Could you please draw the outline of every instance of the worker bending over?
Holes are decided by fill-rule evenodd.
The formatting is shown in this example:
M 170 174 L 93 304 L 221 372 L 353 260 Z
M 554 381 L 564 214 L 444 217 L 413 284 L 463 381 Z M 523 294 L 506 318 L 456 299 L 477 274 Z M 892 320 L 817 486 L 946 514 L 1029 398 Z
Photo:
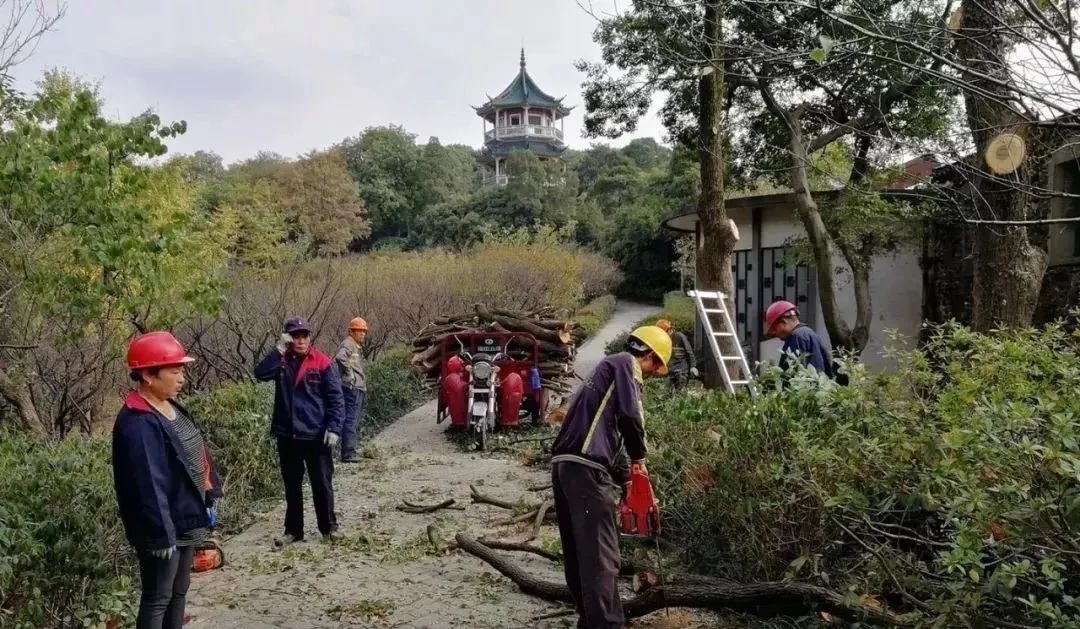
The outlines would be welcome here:
M 779 364 L 781 369 L 788 371 L 791 357 L 795 357 L 804 364 L 813 368 L 831 378 L 835 378 L 835 372 L 830 354 L 819 335 L 811 328 L 800 321 L 798 308 L 791 302 L 780 300 L 770 305 L 764 318 L 769 337 L 780 338 L 784 343 Z
M 579 616 L 578 627 L 589 629 L 622 628 L 625 620 L 616 582 L 620 564 L 618 537 L 615 526 L 616 504 L 613 489 L 620 487 L 626 491 L 630 482 L 630 461 L 644 468 L 646 445 L 642 400 L 644 377 L 651 374 L 665 375 L 672 351 L 671 337 L 657 326 L 645 326 L 634 331 L 628 339 L 627 350 L 603 359 L 572 399 L 562 427 L 553 447 L 552 472 L 556 511 L 564 556 L 565 577 Z
M 683 389 L 690 378 L 698 378 L 700 374 L 698 370 L 693 346 L 687 335 L 680 330 L 675 329 L 671 321 L 664 318 L 656 322 L 656 326 L 668 333 L 672 341 L 672 355 L 669 368 L 669 382 L 676 391 Z

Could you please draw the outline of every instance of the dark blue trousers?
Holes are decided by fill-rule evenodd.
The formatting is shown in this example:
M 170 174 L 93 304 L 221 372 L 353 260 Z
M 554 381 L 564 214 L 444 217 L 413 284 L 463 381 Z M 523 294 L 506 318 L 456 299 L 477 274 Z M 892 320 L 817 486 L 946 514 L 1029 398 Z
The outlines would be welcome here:
M 362 424 L 362 419 L 367 395 L 366 391 L 343 387 L 345 406 L 345 415 L 341 438 L 341 457 L 343 461 L 357 456 L 359 443 L 358 432 Z

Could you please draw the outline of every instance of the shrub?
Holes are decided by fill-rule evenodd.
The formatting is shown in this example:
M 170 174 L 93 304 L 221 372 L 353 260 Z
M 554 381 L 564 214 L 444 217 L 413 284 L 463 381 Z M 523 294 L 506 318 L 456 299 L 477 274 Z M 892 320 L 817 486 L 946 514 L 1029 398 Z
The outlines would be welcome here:
M 334 352 L 349 320 L 359 314 L 371 325 L 366 347 L 367 356 L 375 357 L 384 349 L 408 342 L 425 325 L 441 315 L 469 310 L 478 301 L 494 307 L 529 309 L 547 306 L 568 310 L 578 307 L 584 297 L 607 293 L 617 281 L 617 272 L 608 260 L 573 246 L 548 241 L 509 243 L 496 241 L 463 253 L 377 253 L 312 262 L 281 269 L 279 275 L 269 278 L 235 276 L 221 316 L 192 322 L 177 330 L 182 341 L 200 360 L 192 369 L 192 381 L 202 389 L 219 382 L 246 379 L 254 365 L 275 344 L 283 320 L 294 313 L 308 316 L 317 329 L 315 343 L 322 351 Z
M 615 312 L 616 302 L 614 295 L 604 295 L 593 300 L 573 313 L 572 318 L 588 338 L 597 333 Z
M 411 353 L 407 347 L 397 347 L 385 353 L 367 366 L 366 372 L 369 394 L 360 438 L 367 438 L 374 435 L 403 414 L 413 409 L 427 398 L 421 388 L 422 381 L 416 370 L 409 363 Z
M 680 292 L 668 292 L 664 298 L 664 306 L 661 313 L 644 318 L 635 324 L 634 328 L 646 325 L 654 325 L 658 320 L 665 319 L 671 321 L 676 330 L 682 331 L 692 338 L 695 324 L 695 307 L 692 299 Z M 608 355 L 624 351 L 630 331 L 629 330 L 614 338 L 606 345 L 605 351 Z
M 1074 339 L 1058 328 L 978 335 L 957 326 L 937 330 L 923 351 L 898 351 L 899 371 L 874 377 L 853 365 L 851 386 L 839 387 L 808 370 L 793 376 L 783 391 L 768 390 L 778 377 L 775 372 L 765 378 L 759 398 L 714 393 L 682 396 L 647 395 L 653 470 L 670 532 L 686 549 L 694 568 L 742 580 L 794 577 L 816 581 L 842 591 L 874 596 L 926 626 L 967 626 L 982 617 L 1029 625 L 1076 626 L 1080 621 L 1080 554 L 1076 540 L 1080 538 L 1080 399 L 1071 394 L 1080 382 L 1080 361 Z
M 273 406 L 272 384 L 249 382 L 222 385 L 209 392 L 190 397 L 186 402 L 205 433 L 223 482 L 225 495 L 218 506 L 220 525 L 227 532 L 238 531 L 251 523 L 258 504 L 279 494 L 282 489 L 275 441 L 270 434 L 270 416 Z
M 109 441 L 97 439 L 46 440 L 22 434 L 0 435 L 0 617 L 2 626 L 23 629 L 62 626 L 101 626 L 113 616 L 133 620 L 133 559 L 123 535 L 112 486 Z

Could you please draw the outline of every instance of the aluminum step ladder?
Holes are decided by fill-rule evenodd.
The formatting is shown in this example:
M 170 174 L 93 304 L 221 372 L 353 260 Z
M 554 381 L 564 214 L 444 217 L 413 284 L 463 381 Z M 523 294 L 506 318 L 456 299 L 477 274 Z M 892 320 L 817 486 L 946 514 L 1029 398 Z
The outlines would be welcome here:
M 725 294 L 718 292 L 692 290 L 687 293 L 695 302 L 698 316 L 706 333 L 713 356 L 719 368 L 726 390 L 730 393 L 736 393 L 736 387 L 744 386 L 753 397 L 758 394 L 753 384 L 753 376 L 740 343 L 737 337 L 737 329 L 727 308 Z M 734 348 L 735 354 L 726 355 L 722 352 L 720 339 L 730 339 L 730 345 Z M 740 374 L 733 378 L 727 367 L 734 362 Z M 719 325 L 714 329 L 713 316 Z

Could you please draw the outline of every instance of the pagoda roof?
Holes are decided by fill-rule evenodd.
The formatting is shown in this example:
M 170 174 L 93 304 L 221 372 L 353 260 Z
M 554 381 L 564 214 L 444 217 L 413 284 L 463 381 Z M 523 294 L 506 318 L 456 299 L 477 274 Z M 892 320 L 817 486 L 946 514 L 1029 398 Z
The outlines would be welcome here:
M 482 154 L 482 158 L 499 157 L 505 157 L 516 151 L 526 151 L 541 157 L 556 158 L 562 157 L 568 147 L 540 140 L 521 139 L 509 141 L 493 141 L 486 144 Z
M 487 102 L 482 106 L 474 108 L 479 116 L 485 117 L 499 109 L 514 106 L 535 106 L 555 109 L 560 116 L 565 116 L 573 109 L 561 103 L 565 97 L 555 98 L 543 92 L 527 72 L 524 49 L 522 48 L 519 73 L 509 85 L 498 95 L 493 98 L 489 96 Z

